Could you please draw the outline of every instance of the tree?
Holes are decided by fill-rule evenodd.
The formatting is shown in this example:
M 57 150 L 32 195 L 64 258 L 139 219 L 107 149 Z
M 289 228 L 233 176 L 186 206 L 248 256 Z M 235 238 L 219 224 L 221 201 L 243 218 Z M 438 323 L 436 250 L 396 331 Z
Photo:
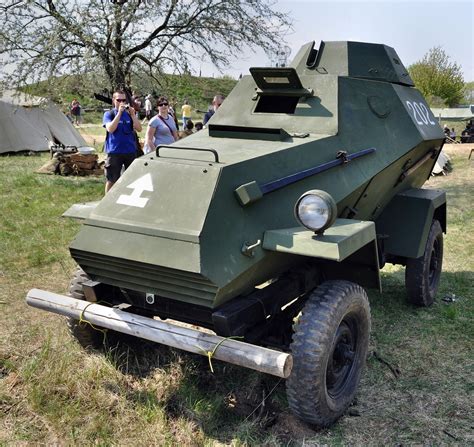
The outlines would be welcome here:
M 474 81 L 472 81 L 465 84 L 464 95 L 464 103 L 469 105 L 474 104 Z
M 464 91 L 464 82 L 461 67 L 454 62 L 450 62 L 450 58 L 441 47 L 435 47 L 430 49 L 423 59 L 408 67 L 408 71 L 416 86 L 427 99 L 430 105 L 436 105 L 436 98 L 440 98 L 444 104 L 450 107 L 457 105 L 463 99 Z
M 83 73 L 105 76 L 111 89 L 124 85 L 130 85 L 130 79 L 140 72 L 155 78 L 165 70 L 184 72 L 192 65 L 192 61 L 207 59 L 220 68 L 228 64 L 230 55 L 234 56 L 246 49 L 262 48 L 270 52 L 279 46 L 285 32 L 292 26 L 285 13 L 274 11 L 272 0 L 3 0 L 0 10 L 0 57 L 3 77 L 9 84 L 19 85 L 70 73 Z

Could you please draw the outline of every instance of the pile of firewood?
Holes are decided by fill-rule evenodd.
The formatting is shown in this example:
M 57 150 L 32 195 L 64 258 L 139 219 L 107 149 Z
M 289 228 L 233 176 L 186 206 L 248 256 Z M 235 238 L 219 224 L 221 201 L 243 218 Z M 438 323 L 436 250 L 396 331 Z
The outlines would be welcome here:
M 59 152 L 56 152 L 50 160 L 37 171 L 38 173 L 51 174 L 56 174 L 66 176 L 73 175 L 78 176 L 99 175 L 103 175 L 103 168 L 104 162 L 98 162 L 98 154 L 82 154 L 78 152 L 76 153 L 67 154 Z

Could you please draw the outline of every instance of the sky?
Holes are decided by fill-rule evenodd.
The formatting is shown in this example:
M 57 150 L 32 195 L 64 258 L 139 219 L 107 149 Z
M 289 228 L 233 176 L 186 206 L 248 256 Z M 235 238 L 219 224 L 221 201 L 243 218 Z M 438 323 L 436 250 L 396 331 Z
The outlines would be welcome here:
M 450 1 L 443 0 L 419 1 L 395 0 L 372 0 L 367 2 L 352 0 L 340 1 L 302 0 L 298 1 L 277 1 L 275 6 L 277 10 L 287 12 L 294 22 L 293 29 L 288 35 L 286 41 L 291 50 L 289 63 L 303 44 L 315 40 L 317 49 L 321 41 L 342 41 L 347 40 L 385 44 L 394 48 L 402 62 L 406 67 L 420 60 L 433 47 L 441 46 L 451 60 L 462 67 L 465 82 L 474 81 L 474 0 Z M 221 72 L 211 65 L 202 63 L 196 70 L 201 69 L 202 76 L 221 76 L 227 74 L 235 78 L 242 74 L 249 74 L 248 69 L 253 66 L 271 66 L 271 58 L 263 52 L 252 53 L 249 49 L 243 57 L 233 58 L 229 66 Z

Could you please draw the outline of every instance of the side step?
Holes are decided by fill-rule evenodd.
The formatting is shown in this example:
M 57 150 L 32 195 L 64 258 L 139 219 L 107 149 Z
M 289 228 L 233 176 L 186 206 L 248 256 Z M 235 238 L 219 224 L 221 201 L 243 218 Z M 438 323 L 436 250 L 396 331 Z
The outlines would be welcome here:
M 293 363 L 291 354 L 274 350 L 180 326 L 174 324 L 137 315 L 113 308 L 38 289 L 31 289 L 28 293 L 26 299 L 27 304 L 40 309 L 76 319 L 84 319 L 95 325 L 194 353 L 207 356 L 212 352 L 212 358 L 280 377 L 285 379 L 290 375 Z

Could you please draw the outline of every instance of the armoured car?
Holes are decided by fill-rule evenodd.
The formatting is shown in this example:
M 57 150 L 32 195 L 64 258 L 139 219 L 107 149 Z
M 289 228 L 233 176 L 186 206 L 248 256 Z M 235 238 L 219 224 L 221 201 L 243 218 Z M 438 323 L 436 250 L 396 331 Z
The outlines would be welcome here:
M 354 398 L 368 350 L 371 319 L 366 288 L 381 289 L 380 269 L 387 263 L 405 265 L 406 298 L 415 305 L 430 306 L 435 298 L 441 273 L 444 233 L 446 229 L 446 200 L 444 191 L 422 188 L 444 144 L 444 134 L 394 49 L 381 44 L 350 42 L 322 42 L 317 49 L 312 41 L 302 47 L 289 67 L 279 68 L 250 68 L 203 130 L 136 160 L 100 202 L 72 206 L 64 215 L 84 220 L 82 227 L 69 248 L 79 267 L 71 282 L 70 297 L 34 289 L 28 293 L 28 304 L 68 316 L 70 331 L 84 347 L 101 345 L 104 327 L 286 378 L 288 402 L 292 411 L 303 420 L 320 428 L 331 424 L 341 416 Z M 185 327 L 181 322 L 204 328 Z

